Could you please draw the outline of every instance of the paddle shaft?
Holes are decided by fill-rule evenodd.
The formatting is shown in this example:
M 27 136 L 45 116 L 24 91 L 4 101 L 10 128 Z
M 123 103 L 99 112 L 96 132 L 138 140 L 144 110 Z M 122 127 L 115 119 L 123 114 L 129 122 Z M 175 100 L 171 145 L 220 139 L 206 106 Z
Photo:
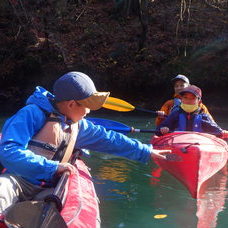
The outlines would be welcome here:
M 138 132 L 145 133 L 157 133 L 157 130 L 153 129 L 137 129 L 133 127 L 130 127 L 120 122 L 115 121 L 107 119 L 97 118 L 88 118 L 86 119 L 92 122 L 92 123 L 96 125 L 100 125 L 104 127 L 107 130 L 111 130 L 123 133 L 134 133 L 132 132 L 140 133 Z
M 136 129 L 132 127 L 130 132 L 137 133 L 158 133 L 158 131 L 154 129 Z
M 141 111 L 154 114 L 154 115 L 158 116 L 159 112 L 160 111 L 154 111 L 146 109 L 139 107 L 135 107 L 135 110 Z M 165 118 L 167 115 L 164 115 Z
M 130 132 L 134 132 L 139 133 L 137 132 L 144 133 L 160 133 L 161 135 L 161 132 L 157 130 L 151 129 L 135 129 L 132 127 Z M 179 133 L 188 132 L 190 131 L 170 131 L 167 133 Z M 214 135 L 217 137 L 219 137 L 221 136 L 212 132 L 201 132 L 204 133 Z M 198 133 L 200 133 L 199 131 Z
M 52 199 L 49 200 L 51 201 L 46 202 L 42 211 L 42 213 L 40 217 L 40 221 L 39 226 L 41 228 L 48 228 L 49 225 L 48 220 L 49 222 L 51 215 L 52 217 L 52 208 L 57 207 L 58 209 L 58 204 Z M 65 172 L 64 172 L 59 181 L 56 187 L 52 196 L 58 200 L 60 200 L 62 197 L 64 190 L 64 188 L 68 179 L 69 175 L 69 172 L 67 171 Z M 64 226 L 67 228 L 67 225 Z M 63 228 L 65 227 L 60 227 Z
M 56 186 L 53 194 L 59 198 L 60 199 L 62 198 L 64 191 L 65 186 L 68 180 L 68 178 L 70 174 L 70 172 L 69 171 L 65 171 L 62 175 Z M 79 157 L 80 153 L 79 149 L 78 151 L 77 149 L 72 156 L 70 163 L 73 164 L 75 163 L 77 158 Z
M 55 186 L 55 190 L 53 194 L 60 199 L 62 199 L 62 197 L 64 193 L 65 186 L 68 180 L 70 174 L 69 171 L 65 171 L 61 177 L 56 187 Z
M 62 209 L 62 204 L 61 200 L 63 197 L 64 192 L 66 183 L 67 183 L 70 173 L 69 171 L 65 171 L 62 175 L 55 188 L 53 195 L 47 196 L 45 199 L 46 203 L 43 208 L 41 217 L 40 222 L 40 227 L 43 228 L 48 228 L 48 222 L 47 222 L 50 218 L 52 212 L 52 208 L 56 206 L 59 211 Z M 74 155 L 72 155 L 71 163 L 74 164 L 80 152 L 78 151 L 76 151 Z M 63 228 L 65 227 L 60 227 Z M 67 225 L 66 226 L 67 228 Z
M 92 122 L 96 125 L 100 125 L 107 129 L 107 130 L 111 130 L 123 133 L 130 133 L 134 132 L 139 133 L 160 133 L 161 135 L 161 132 L 155 129 L 136 129 L 132 127 L 130 127 L 120 122 L 115 121 L 107 119 L 97 118 L 87 118 L 88 120 Z M 204 132 L 206 133 L 214 135 L 218 137 L 220 137 L 220 135 L 216 135 L 215 133 L 211 132 Z M 172 131 L 168 133 L 170 133 L 174 132 L 178 133 L 179 132 L 184 132 L 182 131 Z

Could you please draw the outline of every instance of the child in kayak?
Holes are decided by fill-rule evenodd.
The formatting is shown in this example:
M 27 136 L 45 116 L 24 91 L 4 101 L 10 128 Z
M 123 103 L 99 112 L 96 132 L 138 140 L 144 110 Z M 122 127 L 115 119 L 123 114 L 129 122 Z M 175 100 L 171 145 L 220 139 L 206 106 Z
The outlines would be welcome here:
M 179 92 L 183 89 L 190 85 L 189 79 L 184 75 L 179 74 L 170 81 L 172 82 L 174 89 L 174 98 L 167 101 L 163 104 L 160 110 L 161 111 L 163 111 L 164 115 L 164 116 L 161 115 L 156 118 L 155 121 L 155 125 L 157 126 L 161 124 L 164 121 L 165 117 L 166 116 L 179 107 L 180 103 L 181 103 L 180 98 Z M 210 114 L 206 106 L 205 106 L 201 101 L 200 106 L 203 112 L 210 115 Z M 212 116 L 211 118 L 213 119 Z
M 179 108 L 175 110 L 158 126 L 156 130 L 158 131 L 157 135 L 161 135 L 166 134 L 171 131 L 190 131 L 203 132 L 213 134 L 219 137 L 228 138 L 228 131 L 222 130 L 211 118 L 208 114 L 204 113 L 200 105 L 202 96 L 202 92 L 201 89 L 194 85 L 191 85 L 181 90 L 180 95 L 181 102 Z
M 0 148 L 0 162 L 4 167 L 6 172 L 0 175 L 0 218 L 4 214 L 11 205 L 19 201 L 30 200 L 36 195 L 46 189 L 54 186 L 53 181 L 54 177 L 61 175 L 65 171 L 76 172 L 76 167 L 68 162 L 73 152 L 74 148 L 83 149 L 90 149 L 95 151 L 104 152 L 146 163 L 156 156 L 166 157 L 159 154 L 168 150 L 154 150 L 152 145 L 143 144 L 137 140 L 131 139 L 124 135 L 113 131 L 108 131 L 103 127 L 99 125 L 95 125 L 83 118 L 92 110 L 96 110 L 102 107 L 110 93 L 108 92 L 98 92 L 92 80 L 86 75 L 80 72 L 69 72 L 61 77 L 54 83 L 53 90 L 53 94 L 42 87 L 38 86 L 35 91 L 28 99 L 25 106 L 14 115 L 6 121 L 3 127 Z

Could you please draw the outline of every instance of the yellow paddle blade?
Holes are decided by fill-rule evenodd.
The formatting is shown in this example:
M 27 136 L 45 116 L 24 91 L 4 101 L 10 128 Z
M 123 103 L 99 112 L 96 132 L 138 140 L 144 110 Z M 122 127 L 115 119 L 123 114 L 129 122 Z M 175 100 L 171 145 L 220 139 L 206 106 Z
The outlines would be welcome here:
M 125 112 L 132 111 L 136 108 L 127 102 L 123 100 L 116 98 L 112 97 L 108 97 L 105 103 L 102 107 L 113 110 L 118 111 Z

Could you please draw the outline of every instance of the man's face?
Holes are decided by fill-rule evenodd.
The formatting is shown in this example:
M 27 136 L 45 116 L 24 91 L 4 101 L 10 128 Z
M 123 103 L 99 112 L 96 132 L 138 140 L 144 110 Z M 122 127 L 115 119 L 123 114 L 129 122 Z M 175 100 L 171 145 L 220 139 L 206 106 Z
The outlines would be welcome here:
M 75 100 L 71 100 L 69 101 L 64 101 L 58 104 L 58 106 L 57 106 L 60 112 L 66 116 L 66 117 L 74 122 L 77 122 L 86 116 L 90 111 L 90 109 L 85 107 L 81 105 L 76 101 Z
M 179 92 L 183 91 L 181 90 L 187 87 L 188 86 L 190 85 L 182 80 L 177 80 L 174 85 L 174 88 L 175 94 L 179 94 Z

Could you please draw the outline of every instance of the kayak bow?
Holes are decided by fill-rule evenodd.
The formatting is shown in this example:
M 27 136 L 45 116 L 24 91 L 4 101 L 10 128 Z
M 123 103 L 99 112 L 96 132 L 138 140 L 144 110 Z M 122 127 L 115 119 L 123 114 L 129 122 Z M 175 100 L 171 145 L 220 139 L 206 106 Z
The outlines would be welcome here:
M 177 133 L 172 133 L 159 137 L 154 137 L 151 141 L 155 149 L 171 149 L 173 154 L 180 157 L 176 160 L 167 160 L 156 158 L 155 157 L 155 161 L 158 165 L 171 174 L 184 184 L 190 193 L 193 198 L 199 198 L 200 196 L 205 190 L 207 186 L 207 183 L 213 175 L 214 175 L 226 165 L 228 157 L 228 147 L 227 143 L 223 140 L 212 135 L 204 133 L 192 132 L 175 132 Z

